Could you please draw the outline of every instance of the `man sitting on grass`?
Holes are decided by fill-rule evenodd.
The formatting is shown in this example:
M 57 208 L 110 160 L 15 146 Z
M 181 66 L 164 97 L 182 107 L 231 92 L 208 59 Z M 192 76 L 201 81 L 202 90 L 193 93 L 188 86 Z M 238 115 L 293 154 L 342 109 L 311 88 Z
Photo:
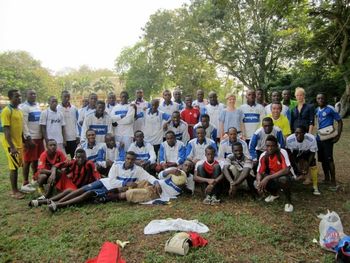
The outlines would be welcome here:
M 269 135 L 266 139 L 265 145 L 266 147 L 266 151 L 262 153 L 259 159 L 258 171 L 256 178 L 255 185 L 259 193 L 267 192 L 270 194 L 266 199 L 265 197 L 265 202 L 272 202 L 279 197 L 278 190 L 283 190 L 287 200 L 284 210 L 286 212 L 293 212 L 293 206 L 291 203 L 291 176 L 290 169 L 291 165 L 286 150 L 278 148 L 278 142 L 275 136 Z

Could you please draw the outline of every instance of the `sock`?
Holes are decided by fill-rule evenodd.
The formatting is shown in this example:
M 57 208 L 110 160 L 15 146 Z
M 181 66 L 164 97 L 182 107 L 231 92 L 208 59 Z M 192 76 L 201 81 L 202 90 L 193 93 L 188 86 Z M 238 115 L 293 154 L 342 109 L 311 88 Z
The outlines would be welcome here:
M 314 189 L 318 189 L 318 171 L 317 166 L 312 166 L 314 167 L 310 167 L 310 172 L 312 180 L 313 186 Z

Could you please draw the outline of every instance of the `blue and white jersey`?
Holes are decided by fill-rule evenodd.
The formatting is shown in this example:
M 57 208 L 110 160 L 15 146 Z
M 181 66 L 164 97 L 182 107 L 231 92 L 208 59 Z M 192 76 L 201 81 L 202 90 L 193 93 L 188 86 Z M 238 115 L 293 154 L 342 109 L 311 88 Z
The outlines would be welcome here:
M 221 113 L 225 108 L 224 104 L 220 103 L 219 102 L 216 106 L 209 104 L 205 106 L 205 107 L 201 113 L 201 115 L 206 114 L 208 114 L 210 118 L 210 123 L 214 125 L 214 127 L 218 128 L 219 126 L 219 117 Z M 217 134 L 217 138 L 219 138 L 219 134 Z
M 57 107 L 57 111 L 61 112 L 65 121 L 65 125 L 63 129 L 64 135 L 66 141 L 75 141 L 78 136 L 79 138 L 78 121 L 78 116 L 79 118 L 78 109 L 74 106 L 69 104 L 69 106 L 65 107 L 61 104 L 60 103 Z
M 25 139 L 28 135 L 29 136 L 33 139 L 42 139 L 42 135 L 40 126 L 39 122 L 41 113 L 41 110 L 39 105 L 40 104 L 36 103 L 31 104 L 27 101 L 22 104 L 19 107 L 23 114 L 23 132 Z
M 159 161 L 160 163 L 169 162 L 173 162 L 178 164 L 179 165 L 183 164 L 186 158 L 186 148 L 182 142 L 177 140 L 174 146 L 173 147 L 169 146 L 167 142 L 165 140 L 164 142 L 160 144 L 159 157 Z
M 110 116 L 105 112 L 102 117 L 98 118 L 96 117 L 95 113 L 90 114 L 85 117 L 82 128 L 81 141 L 84 142 L 87 140 L 86 136 L 86 132 L 88 129 L 92 129 L 95 131 L 96 135 L 96 142 L 100 143 L 104 143 L 105 139 L 105 135 L 108 133 L 112 133 L 112 121 Z
M 80 148 L 85 150 L 86 154 L 88 160 L 92 160 L 95 163 L 97 159 L 98 155 L 98 152 L 102 145 L 102 143 L 96 143 L 93 145 L 88 145 L 88 142 L 84 142 L 76 149 L 78 149 Z
M 280 149 L 285 147 L 285 143 L 283 133 L 282 135 L 282 130 L 276 126 L 273 126 L 272 132 L 268 134 L 266 134 L 263 128 L 264 127 L 259 128 L 254 134 L 251 140 L 250 139 L 249 148 L 250 156 L 251 156 L 253 160 L 257 160 L 257 155 L 256 151 L 266 151 L 266 147 L 265 145 L 266 139 L 268 135 L 273 135 L 277 138 L 279 145 Z
M 172 121 L 166 126 L 168 126 L 166 132 L 165 130 L 164 134 L 168 131 L 173 131 L 175 134 L 177 140 L 181 141 L 186 145 L 190 138 L 188 131 L 188 124 L 182 120 L 180 120 L 179 126 L 175 127 Z
M 259 128 L 262 121 L 266 114 L 265 112 L 265 108 L 260 104 L 255 103 L 257 104 L 255 104 L 251 106 L 247 104 L 244 104 L 240 106 L 240 110 L 242 111 L 243 115 L 243 122 L 245 129 L 245 134 L 247 139 L 251 139 L 255 131 Z
M 117 103 L 112 104 L 106 103 L 106 107 L 105 110 L 111 117 L 111 113 L 113 109 L 116 104 Z
M 134 132 L 136 132 L 138 130 L 143 131 L 144 125 L 144 120 L 145 114 L 147 109 L 149 109 L 150 105 L 148 102 L 142 99 L 141 101 L 136 100 L 133 102 L 132 103 L 136 105 L 136 111 L 137 109 L 136 115 L 136 119 L 134 123 Z
M 87 115 L 95 113 L 96 109 L 89 108 L 89 106 L 88 106 L 81 108 L 78 113 L 79 113 L 78 122 L 78 124 L 82 126 L 83 123 L 85 118 Z
M 226 138 L 220 142 L 219 148 L 218 159 L 221 161 L 226 159 L 229 155 L 233 153 L 232 150 L 232 146 L 235 142 L 230 142 L 228 138 Z M 241 143 L 243 148 L 243 154 L 249 158 L 250 158 L 250 156 L 247 143 L 243 140 L 239 138 L 235 141 Z
M 334 121 L 340 121 L 341 119 L 341 117 L 334 107 L 330 105 L 328 105 L 321 109 L 322 108 L 318 107 L 316 109 L 316 114 L 318 125 L 318 130 L 322 129 L 329 126 L 333 126 L 334 125 Z M 319 140 L 319 138 L 317 135 L 317 140 Z
M 106 168 L 106 161 L 109 160 L 114 162 L 115 161 L 124 161 L 125 159 L 125 151 L 123 146 L 122 148 L 118 142 L 115 147 L 111 148 L 108 148 L 106 144 L 107 143 L 103 143 L 98 150 L 98 155 L 96 159 L 96 164 L 102 167 Z
M 305 133 L 304 138 L 305 139 L 301 142 L 298 142 L 296 138 L 295 134 L 291 134 L 291 135 L 287 137 L 286 142 L 286 149 L 289 149 L 291 152 L 296 151 L 300 152 L 300 153 L 304 152 L 309 151 L 316 153 L 318 148 L 317 149 L 317 144 L 315 136 L 309 133 Z
M 134 165 L 129 169 L 125 169 L 124 162 L 115 162 L 112 166 L 110 170 L 107 178 L 104 178 L 100 179 L 100 180 L 107 189 L 108 190 L 114 189 L 126 186 L 127 184 L 131 182 L 135 182 L 143 180 L 147 181 L 152 184 L 153 184 L 158 181 L 157 179 L 148 173 L 141 167 L 140 166 Z
M 288 118 L 289 123 L 291 123 L 291 112 L 288 106 L 282 104 L 282 109 L 281 114 L 282 114 Z M 271 103 L 266 106 L 265 105 L 265 109 L 266 115 L 272 114 L 271 109 L 272 111 L 272 103 Z
M 206 134 L 206 138 L 207 137 L 213 140 L 214 141 L 216 141 L 218 133 L 217 135 L 217 128 L 213 125 L 210 123 L 208 127 L 205 130 Z M 197 137 L 196 131 L 197 127 L 203 127 L 201 122 L 199 122 L 194 126 L 193 131 L 194 129 L 193 133 L 194 137 Z
M 199 112 L 203 112 L 206 105 L 208 104 L 206 100 L 201 101 L 203 102 L 198 102 L 198 100 L 194 100 L 192 103 L 192 106 L 197 108 L 201 111 Z
M 120 136 L 133 137 L 134 132 L 133 128 L 135 117 L 135 111 L 134 107 L 130 106 L 130 104 L 117 104 L 113 109 L 111 113 L 112 122 L 117 122 L 118 126 L 114 127 L 114 135 L 116 136 Z
M 152 164 L 154 164 L 156 161 L 156 155 L 153 147 L 150 143 L 144 142 L 142 146 L 140 147 L 135 143 L 137 142 L 133 142 L 130 146 L 128 150 L 128 151 L 132 151 L 136 153 L 136 160 L 139 160 L 148 161 Z
M 178 111 L 181 111 L 185 109 L 186 107 L 186 105 L 184 101 L 179 102 L 181 103 L 174 101 L 173 102 L 177 104 L 178 104 Z
M 186 149 L 186 157 L 193 160 L 202 160 L 206 159 L 205 154 L 205 148 L 209 146 L 210 145 L 214 147 L 215 151 L 216 151 L 215 156 L 217 156 L 217 148 L 216 143 L 212 140 L 208 138 L 205 138 L 202 144 L 201 144 L 196 137 L 188 142 Z
M 165 101 L 161 101 L 159 105 L 159 110 L 171 116 L 174 111 L 179 111 L 179 105 L 176 103 L 172 101 L 170 101 L 169 105 L 165 104 Z
M 152 114 L 150 109 L 149 109 L 145 111 L 144 122 L 144 126 L 143 130 L 144 134 L 144 140 L 152 145 L 158 145 L 162 143 L 163 141 L 163 124 L 169 120 L 171 116 L 161 111 L 158 111 Z
M 158 178 L 161 180 L 159 182 L 162 187 L 161 181 L 169 179 L 171 170 L 172 171 L 173 169 L 174 171 L 174 167 L 170 167 L 162 171 L 158 174 Z M 195 183 L 193 179 L 193 174 L 189 174 L 187 175 L 186 184 L 186 188 L 189 190 L 193 193 L 195 188 Z M 177 189 L 176 192 L 178 192 Z M 162 188 L 163 190 L 163 187 Z

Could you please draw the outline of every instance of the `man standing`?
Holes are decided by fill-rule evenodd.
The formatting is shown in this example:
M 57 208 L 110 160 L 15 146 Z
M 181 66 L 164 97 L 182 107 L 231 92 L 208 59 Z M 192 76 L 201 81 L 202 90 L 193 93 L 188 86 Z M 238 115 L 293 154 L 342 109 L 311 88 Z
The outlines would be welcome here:
M 200 112 L 202 112 L 207 104 L 208 103 L 207 100 L 204 99 L 204 91 L 200 89 L 198 89 L 196 95 L 197 95 L 197 99 L 193 101 L 192 106 L 200 110 Z
M 8 91 L 8 97 L 11 103 L 6 107 L 5 107 L 1 113 L 1 120 L 2 126 L 4 130 L 4 136 L 2 140 L 2 144 L 8 159 L 8 165 L 10 172 L 10 179 L 12 191 L 11 196 L 16 199 L 23 199 L 24 195 L 18 190 L 17 182 L 18 178 L 18 168 L 22 166 L 22 152 L 23 146 L 22 142 L 23 128 L 23 114 L 18 108 L 18 106 L 21 102 L 21 95 L 19 90 L 14 89 Z
M 136 106 L 136 119 L 134 123 L 134 132 L 138 131 L 138 130 L 142 131 L 144 127 L 144 118 L 145 112 L 150 106 L 150 104 L 146 101 L 144 99 L 144 93 L 142 89 L 138 89 L 137 91 L 136 89 L 136 100 L 133 102 Z
M 108 93 L 107 100 L 106 111 L 110 116 L 111 112 L 116 104 L 116 96 L 113 92 L 109 92 L 111 93 Z
M 199 119 L 200 113 L 199 109 L 193 107 L 192 104 L 192 96 L 186 96 L 185 99 L 186 108 L 180 113 L 181 117 L 181 119 L 187 123 L 188 127 L 188 132 L 191 140 L 192 138 L 193 140 L 194 136 L 193 129 L 194 125 L 198 123 Z
M 97 94 L 91 92 L 88 98 L 88 105 L 82 108 L 79 112 L 78 124 L 81 128 L 82 127 L 84 120 L 87 115 L 91 113 L 94 113 L 96 109 L 96 103 L 98 99 L 98 98 Z
M 273 91 L 271 95 L 271 100 L 272 102 L 265 107 L 266 114 L 271 114 L 272 108 L 272 103 L 278 103 L 280 103 L 281 99 L 281 93 L 278 91 Z M 289 121 L 289 124 L 291 121 L 291 113 L 288 106 L 284 105 L 282 105 L 282 109 L 281 113 L 287 117 Z
M 163 93 L 163 100 L 160 104 L 159 106 L 159 110 L 171 116 L 174 111 L 179 111 L 179 105 L 171 100 L 172 96 L 170 91 L 168 90 L 164 90 Z
M 297 105 L 297 101 L 296 100 L 292 100 L 291 97 L 291 90 L 287 89 L 285 89 L 282 91 L 282 95 L 283 101 L 282 99 L 282 104 L 287 106 L 292 113 L 292 111 Z

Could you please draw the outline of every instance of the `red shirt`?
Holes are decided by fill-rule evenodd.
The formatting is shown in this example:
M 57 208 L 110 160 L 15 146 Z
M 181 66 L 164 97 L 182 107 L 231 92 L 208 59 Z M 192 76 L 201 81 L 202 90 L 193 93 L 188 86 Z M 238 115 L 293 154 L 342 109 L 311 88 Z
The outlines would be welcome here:
M 268 164 L 269 168 L 269 175 L 273 174 L 279 171 L 288 167 L 286 164 L 285 158 L 284 157 L 282 153 L 280 153 L 280 158 L 275 154 L 271 156 L 267 157 L 265 154 L 267 153 L 265 151 L 261 157 L 260 156 L 259 162 L 258 173 L 262 174 L 266 174 L 267 173 L 266 168 L 266 162 L 265 158 L 269 158 Z
M 38 164 L 38 170 L 34 177 L 37 178 L 38 175 L 42 169 L 51 170 L 52 166 L 56 165 L 65 161 L 66 159 L 66 157 L 63 152 L 58 149 L 57 150 L 55 154 L 51 159 L 46 151 L 44 151 L 40 156 Z
M 181 110 L 181 119 L 186 122 L 189 126 L 188 127 L 188 131 L 191 139 L 195 138 L 194 137 L 193 132 L 193 126 L 198 123 L 200 114 L 200 111 L 196 108 L 189 109 L 185 108 L 182 112 Z
M 211 175 L 212 177 L 214 170 L 214 166 L 215 166 L 220 163 L 216 160 L 215 159 L 213 163 L 206 162 L 208 161 L 206 159 L 203 164 L 204 167 L 203 167 L 207 174 Z

